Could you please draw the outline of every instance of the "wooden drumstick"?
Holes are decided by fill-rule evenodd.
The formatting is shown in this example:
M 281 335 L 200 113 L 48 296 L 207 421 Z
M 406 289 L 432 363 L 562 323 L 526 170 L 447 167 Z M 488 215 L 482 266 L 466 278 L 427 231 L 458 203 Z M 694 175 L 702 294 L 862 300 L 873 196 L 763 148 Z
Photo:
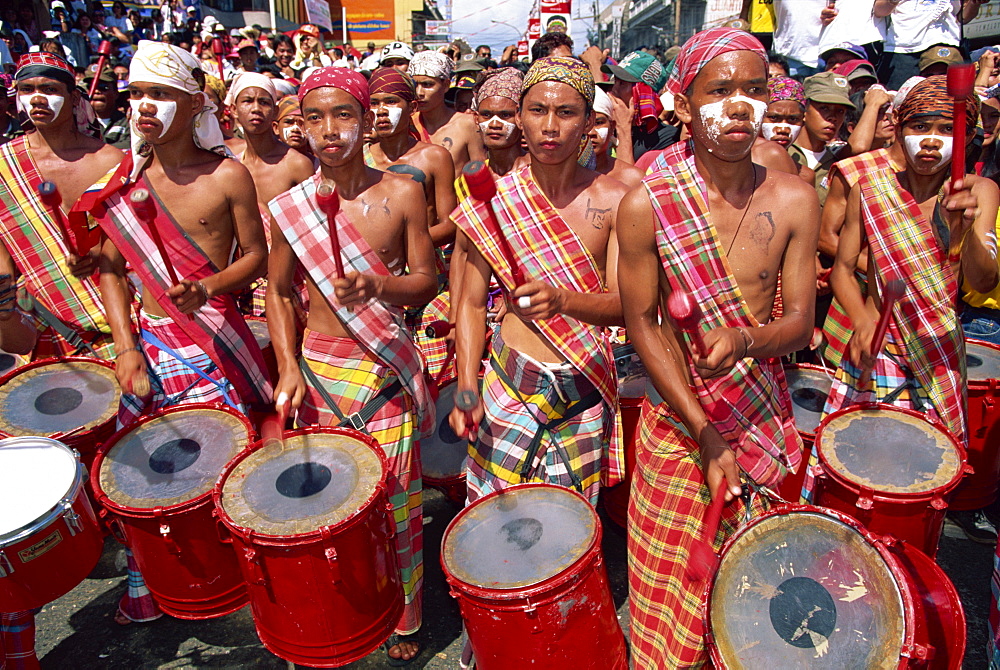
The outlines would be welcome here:
M 98 57 L 95 74 L 90 85 L 88 93 L 88 98 L 92 99 L 98 87 L 100 77 L 104 70 L 107 60 L 112 54 L 110 41 L 102 40 L 99 44 L 97 51 Z
M 893 306 L 905 292 L 906 286 L 905 281 L 899 277 L 886 282 L 882 292 L 882 301 L 875 333 L 871 343 L 870 352 L 873 357 L 877 357 L 882 350 Z M 871 370 L 863 369 L 858 381 L 859 389 L 867 384 Z
M 322 183 L 317 189 L 315 197 L 320 210 L 327 216 L 330 233 L 333 259 L 335 263 L 337 278 L 343 278 L 345 274 L 341 254 L 341 248 L 335 218 L 340 209 L 339 198 L 334 187 L 327 183 Z
M 956 183 L 965 177 L 966 149 L 966 99 L 973 91 L 976 74 L 974 65 L 970 63 L 949 65 L 947 72 L 947 91 L 949 96 L 953 98 L 953 122 L 952 145 L 951 180 L 953 190 Z
M 276 398 L 276 413 L 268 414 L 263 420 L 261 426 L 261 435 L 263 444 L 266 447 L 276 444 L 279 450 L 284 450 L 284 431 L 290 407 L 288 396 L 283 392 Z
M 505 235 L 501 234 L 502 229 L 493 207 L 493 200 L 497 192 L 495 181 L 489 169 L 483 161 L 473 161 L 466 164 L 463 170 L 463 175 L 470 194 L 475 199 L 482 202 L 486 205 L 488 222 L 498 234 L 497 241 L 501 252 L 511 269 L 515 288 L 525 283 L 523 273 L 520 267 L 516 262 L 516 257 Z
M 725 495 L 728 485 L 727 479 L 723 477 L 709 508 L 705 521 L 705 531 L 701 540 L 696 540 L 693 545 L 688 560 L 686 574 L 690 580 L 698 582 L 704 581 L 711 573 L 715 566 L 717 558 L 713 548 L 714 539 L 717 533 L 721 518 L 722 507 L 725 500 Z
M 49 208 L 51 216 L 59 228 L 63 238 L 64 242 L 71 253 L 76 256 L 80 255 L 75 247 L 74 242 L 70 234 L 61 208 L 62 202 L 61 195 L 57 186 L 54 182 L 48 181 L 44 181 L 37 185 L 37 191 L 42 202 L 45 206 Z
M 224 45 L 222 39 L 218 38 L 213 38 L 211 42 L 211 48 L 216 60 L 219 72 L 219 79 L 225 82 L 223 62 Z
M 688 334 L 691 338 L 693 353 L 699 357 L 708 352 L 703 341 L 700 325 L 703 316 L 699 306 L 688 293 L 682 290 L 675 290 L 669 296 L 667 302 L 667 309 L 671 318 L 680 330 Z
M 466 433 L 460 437 L 466 437 L 471 435 L 475 429 L 475 424 L 473 416 L 473 411 L 479 403 L 479 397 L 476 392 L 469 390 L 464 390 L 457 393 L 455 397 L 455 404 L 457 408 L 465 414 L 466 424 Z
M 425 329 L 424 333 L 427 338 L 441 338 L 446 336 L 454 329 L 454 325 L 445 320 L 437 320 L 428 325 Z

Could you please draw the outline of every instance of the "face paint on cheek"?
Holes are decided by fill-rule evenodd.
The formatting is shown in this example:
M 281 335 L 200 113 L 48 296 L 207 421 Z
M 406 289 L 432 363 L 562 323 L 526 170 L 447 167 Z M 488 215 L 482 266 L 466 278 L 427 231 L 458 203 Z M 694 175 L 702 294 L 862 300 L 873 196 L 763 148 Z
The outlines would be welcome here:
M 602 127 L 594 129 L 597 136 L 599 144 L 603 144 L 607 140 L 609 129 L 608 127 Z
M 703 126 L 711 141 L 716 141 L 722 133 L 726 126 L 730 125 L 731 115 L 732 106 L 740 102 L 745 103 L 751 107 L 751 112 L 749 120 L 752 127 L 752 133 L 755 138 L 759 134 L 764 114 L 767 108 L 767 103 L 741 95 L 737 95 L 720 101 L 704 105 L 699 109 Z
M 495 121 L 500 123 L 502 127 L 501 133 L 502 132 L 505 140 L 509 138 L 515 129 L 515 124 L 511 122 L 501 119 L 497 116 L 494 116 L 484 122 L 478 124 L 483 135 L 487 134 L 489 131 L 489 126 L 493 124 Z
M 761 124 L 761 133 L 765 140 L 773 140 L 778 131 L 781 131 L 783 135 L 790 137 L 790 141 L 794 142 L 797 137 L 802 130 L 802 126 L 791 125 L 786 123 L 771 123 L 765 122 Z
M 45 99 L 47 107 L 52 111 L 54 117 L 58 117 L 66 99 L 62 96 L 50 95 L 36 93 L 17 96 L 17 103 L 18 109 L 26 114 L 30 113 L 32 98 L 41 97 Z
M 137 100 L 130 100 L 130 104 L 132 112 L 133 123 L 136 123 L 140 117 L 139 106 L 146 103 L 154 108 L 154 116 L 161 124 L 162 128 L 159 137 L 162 138 L 169 130 L 175 116 L 177 109 L 177 103 L 174 101 L 155 101 L 148 98 L 144 98 Z
M 386 107 L 387 112 L 389 120 L 391 124 L 391 128 L 393 132 L 396 130 L 401 119 L 402 113 L 402 109 L 398 107 Z
M 906 135 L 903 137 L 905 150 L 910 159 L 916 161 L 917 154 L 921 151 L 921 145 L 924 141 L 932 140 L 942 145 L 936 150 L 940 153 L 941 157 L 932 169 L 936 170 L 942 166 L 950 160 L 952 155 L 952 147 L 951 138 L 934 135 Z

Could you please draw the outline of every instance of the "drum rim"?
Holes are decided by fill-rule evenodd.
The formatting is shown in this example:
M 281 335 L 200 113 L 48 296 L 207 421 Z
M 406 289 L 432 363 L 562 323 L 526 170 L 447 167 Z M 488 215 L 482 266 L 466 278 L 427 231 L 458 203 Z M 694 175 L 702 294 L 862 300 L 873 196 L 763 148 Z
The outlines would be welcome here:
M 386 481 L 389 470 L 387 457 L 378 442 L 368 434 L 353 429 L 336 426 L 309 426 L 284 432 L 284 439 L 312 434 L 331 434 L 353 437 L 371 447 L 382 467 L 382 476 L 376 483 L 371 493 L 355 511 L 334 524 L 322 526 L 306 533 L 277 535 L 262 532 L 237 524 L 225 509 L 222 502 L 224 485 L 235 468 L 247 457 L 264 447 L 264 439 L 258 439 L 250 443 L 248 447 L 235 456 L 227 463 L 210 492 L 218 518 L 229 531 L 246 542 L 264 545 L 287 546 L 312 543 L 330 533 L 337 533 L 359 522 L 366 511 L 384 495 L 388 501 L 388 491 Z M 394 523 L 390 512 L 390 524 Z
M 931 499 L 944 495 L 954 490 L 968 473 L 968 459 L 966 450 L 942 423 L 922 413 L 910 409 L 882 403 L 861 403 L 843 408 L 824 417 L 817 428 L 814 442 L 819 462 L 823 468 L 822 476 L 828 476 L 852 491 L 860 492 L 864 490 L 860 485 L 831 466 L 827 457 L 822 448 L 822 434 L 828 423 L 844 415 L 866 411 L 884 411 L 903 414 L 923 420 L 945 437 L 947 442 L 955 449 L 959 459 L 959 464 L 953 476 L 945 483 L 933 488 L 918 492 L 889 492 L 872 489 L 873 499 L 890 501 L 907 500 L 915 501 Z
M 529 482 L 513 485 L 490 493 L 461 509 L 450 522 L 443 533 L 439 553 L 439 560 L 448 583 L 464 592 L 477 597 L 499 600 L 514 600 L 548 591 L 568 580 L 575 579 L 574 569 L 583 564 L 590 559 L 595 547 L 599 548 L 603 533 L 600 518 L 594 506 L 581 494 L 576 490 L 553 484 L 542 482 Z M 534 583 L 505 588 L 492 588 L 471 584 L 460 578 L 448 567 L 446 559 L 446 544 L 458 522 L 466 515 L 467 511 L 484 501 L 514 490 L 522 490 L 532 488 L 541 488 L 554 489 L 574 495 L 585 504 L 593 518 L 595 531 L 588 545 L 575 560 L 565 567 L 563 571 Z
M 772 517 L 786 515 L 792 513 L 809 513 L 830 517 L 847 525 L 861 535 L 876 551 L 885 563 L 894 580 L 903 605 L 903 632 L 899 653 L 901 659 L 914 650 L 916 639 L 916 621 L 914 595 L 908 588 L 902 588 L 901 583 L 910 584 L 901 577 L 909 577 L 909 573 L 892 552 L 891 546 L 899 541 L 894 538 L 878 535 L 870 531 L 853 518 L 836 510 L 812 505 L 790 504 L 781 504 L 754 518 L 726 540 L 718 554 L 720 567 L 723 559 L 738 539 L 755 526 Z M 719 571 L 717 567 L 710 576 L 703 594 L 705 639 L 712 661 L 716 668 L 729 668 L 721 654 L 713 632 L 711 599 Z
M 0 389 L 22 373 L 44 366 L 63 363 L 87 363 L 99 365 L 111 371 L 110 378 L 120 398 L 122 390 L 114 373 L 115 368 L 112 362 L 98 358 L 86 356 L 67 356 L 63 357 L 49 357 L 32 361 L 21 366 L 13 368 L 0 376 Z M 82 431 L 82 426 L 76 429 L 71 438 L 76 439 L 94 432 L 104 425 L 115 420 L 115 412 L 108 419 L 102 422 L 93 424 L 90 428 Z M 0 429 L 0 438 L 21 437 L 31 437 L 27 435 L 11 435 Z M 61 433 L 52 433 L 45 437 L 57 436 Z
M 987 389 L 998 384 L 992 384 L 989 382 L 994 381 L 1000 384 L 1000 380 L 995 380 L 991 378 L 977 379 L 973 379 L 967 375 L 967 384 L 970 390 L 974 387 L 978 389 Z M 968 356 L 968 346 L 971 344 L 994 350 L 1000 357 L 1000 345 L 990 342 L 979 340 L 971 340 L 967 337 L 965 338 L 966 352 L 966 356 Z
M 221 402 L 202 402 L 177 405 L 140 417 L 128 425 L 118 430 L 99 447 L 89 475 L 90 484 L 96 500 L 104 507 L 117 513 L 135 518 L 152 518 L 158 514 L 174 512 L 196 506 L 211 498 L 215 483 L 207 491 L 185 501 L 167 506 L 144 508 L 134 507 L 117 502 L 108 495 L 100 484 L 100 476 L 105 458 L 121 439 L 148 423 L 176 413 L 197 410 L 219 410 L 236 418 L 247 428 L 247 446 L 256 442 L 257 434 L 247 416 Z M 233 459 L 244 452 L 245 448 L 237 452 Z
M 786 377 L 786 386 L 789 390 L 789 397 L 791 392 L 790 389 L 791 385 L 788 379 L 788 373 L 790 370 L 803 369 L 823 374 L 829 377 L 833 382 L 835 370 L 831 370 L 821 365 L 806 363 L 795 363 L 797 364 L 785 363 L 782 367 Z M 805 440 L 813 440 L 819 428 L 818 424 L 816 431 L 807 431 L 800 429 L 796 424 L 796 429 L 800 436 Z M 793 421 L 794 419 L 794 411 L 793 413 Z
M 0 535 L 0 550 L 13 545 L 33 535 L 56 521 L 72 507 L 79 495 L 86 475 L 86 469 L 82 462 L 78 451 L 53 438 L 41 436 L 22 436 L 0 439 L 0 449 L 8 444 L 6 443 L 27 441 L 44 443 L 62 448 L 70 453 L 74 458 L 76 465 L 74 477 L 67 490 L 49 510 L 28 524 Z

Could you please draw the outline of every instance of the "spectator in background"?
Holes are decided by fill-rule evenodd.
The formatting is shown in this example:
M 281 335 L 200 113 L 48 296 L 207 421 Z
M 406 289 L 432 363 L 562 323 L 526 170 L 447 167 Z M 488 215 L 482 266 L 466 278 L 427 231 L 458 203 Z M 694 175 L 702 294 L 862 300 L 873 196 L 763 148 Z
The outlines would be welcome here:
M 98 85 L 91 102 L 102 137 L 106 143 L 124 151 L 130 149 L 130 130 L 128 120 L 124 111 L 124 103 L 128 96 L 127 90 L 119 92 L 117 85 L 117 80 L 112 70 L 106 67 L 98 79 Z M 82 83 L 88 90 L 95 75 L 96 69 L 96 64 L 89 67 Z
M 837 74 L 847 78 L 850 88 L 851 95 L 857 93 L 866 91 L 878 82 L 875 71 L 875 66 L 866 60 L 851 60 L 837 66 L 833 71 Z
M 844 63 L 854 60 L 867 60 L 867 53 L 864 47 L 850 42 L 842 42 L 834 44 L 820 52 L 820 57 L 824 64 L 824 71 L 832 71 Z
M 391 67 L 407 74 L 410 62 L 414 57 L 414 53 L 411 47 L 404 43 L 397 41 L 388 44 L 382 49 L 379 64 L 380 67 Z
M 274 59 L 274 63 L 278 68 L 281 75 L 287 78 L 295 76 L 295 73 L 290 66 L 295 54 L 295 46 L 292 40 L 287 35 L 279 34 L 273 38 L 272 45 L 275 54 Z
M 303 24 L 292 36 L 293 41 L 296 45 L 296 53 L 289 66 L 294 72 L 296 77 L 300 76 L 303 71 L 310 67 L 319 67 L 332 65 L 332 60 L 321 50 L 320 31 L 315 25 Z
M 255 41 L 248 39 L 242 39 L 237 46 L 237 52 L 239 57 L 240 63 L 238 71 L 243 72 L 258 72 L 257 66 L 259 58 L 259 49 Z
M 821 12 L 826 6 L 826 0 L 774 0 L 775 26 L 772 49 L 787 60 L 789 76 L 800 79 L 819 72 L 819 41 L 822 27 Z
M 838 139 L 847 111 L 856 107 L 849 97 L 849 84 L 846 78 L 831 72 L 823 72 L 806 79 L 803 83 L 806 100 L 803 130 L 789 149 L 789 153 L 800 168 L 799 176 L 810 182 L 808 170 L 812 172 L 811 180 L 823 205 L 829 188 L 827 176 L 831 166 L 838 160 L 849 157 L 846 143 Z
M 41 40 L 42 36 L 41 30 L 36 20 L 33 8 L 31 2 L 26 2 L 20 5 L 18 12 L 18 16 L 16 25 L 18 29 L 24 31 L 30 47 L 31 44 L 36 44 Z
M 667 74 L 654 56 L 644 51 L 635 51 L 625 56 L 618 64 L 605 63 L 601 68 L 601 72 L 614 76 L 614 81 L 609 93 L 626 107 L 632 107 L 635 111 L 631 124 L 617 124 L 619 143 L 616 155 L 628 163 L 634 163 L 647 152 L 662 150 L 679 139 L 679 129 L 658 119 L 663 107 L 657 95 L 666 82 Z
M 859 45 L 856 49 L 850 49 L 856 54 L 847 60 L 858 58 L 877 63 L 882 51 L 882 43 L 886 36 L 886 21 L 884 17 L 877 17 L 873 15 L 874 0 L 837 0 L 832 5 L 823 7 L 820 12 L 822 27 L 819 38 L 819 50 L 822 59 L 826 61 L 826 69 L 831 71 L 838 63 L 831 65 L 825 54 L 842 44 Z
M 479 45 L 476 49 L 476 59 L 491 59 L 491 47 L 487 45 Z
M 564 33 L 558 32 L 550 32 L 542 35 L 532 46 L 531 51 L 532 61 L 545 57 L 551 56 L 556 57 L 573 57 L 573 48 L 574 44 L 572 38 Z
M 14 109 L 14 97 L 9 92 L 13 84 L 13 77 L 9 74 L 0 74 L 0 145 L 5 143 L 18 136 L 23 134 Z
M 920 76 L 927 77 L 940 74 L 946 74 L 949 65 L 965 63 L 965 59 L 961 52 L 956 47 L 942 46 L 936 46 L 928 49 L 921 54 L 918 67 Z
M 86 40 L 91 55 L 96 55 L 101 41 L 105 39 L 103 33 L 95 27 L 91 18 L 87 13 L 80 13 L 77 17 L 72 32 L 82 35 Z

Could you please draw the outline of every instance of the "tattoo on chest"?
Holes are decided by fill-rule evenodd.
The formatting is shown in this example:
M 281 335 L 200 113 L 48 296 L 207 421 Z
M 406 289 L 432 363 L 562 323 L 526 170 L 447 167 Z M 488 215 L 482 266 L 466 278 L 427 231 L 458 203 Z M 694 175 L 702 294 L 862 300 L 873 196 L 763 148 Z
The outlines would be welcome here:
M 440 145 L 450 151 L 452 148 L 454 143 L 451 137 L 444 137 L 441 141 Z
M 767 254 L 769 243 L 774 237 L 776 232 L 776 228 L 771 211 L 759 212 L 755 217 L 754 224 L 750 232 L 750 240 L 764 249 Z
M 406 164 L 396 164 L 388 167 L 387 171 L 398 174 L 410 176 L 415 181 L 422 184 L 426 182 L 426 176 L 424 172 L 418 168 L 414 166 Z
M 612 208 L 596 208 L 591 206 L 592 199 L 588 198 L 587 206 L 585 214 L 585 218 L 590 221 L 592 226 L 597 229 L 602 229 L 606 221 L 610 214 Z
M 389 199 L 384 197 L 379 205 L 374 205 L 364 198 L 362 200 L 363 213 L 363 217 L 367 217 L 371 209 L 374 207 L 380 208 L 387 217 L 390 215 L 390 210 L 387 205 Z

